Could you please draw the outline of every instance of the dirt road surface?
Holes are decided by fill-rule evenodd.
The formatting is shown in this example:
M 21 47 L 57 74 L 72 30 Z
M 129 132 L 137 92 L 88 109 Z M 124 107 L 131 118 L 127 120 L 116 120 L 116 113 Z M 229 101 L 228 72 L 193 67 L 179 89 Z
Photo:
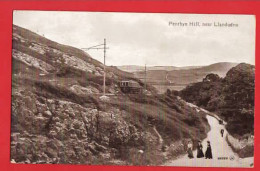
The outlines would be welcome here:
M 228 144 L 225 138 L 227 132 L 224 127 L 224 126 L 219 124 L 218 120 L 214 117 L 207 115 L 207 118 L 211 129 L 208 133 L 208 134 L 207 138 L 202 141 L 203 148 L 203 152 L 205 153 L 207 145 L 207 141 L 210 141 L 212 149 L 213 159 L 197 158 L 196 157 L 197 153 L 196 149 L 193 153 L 195 158 L 191 159 L 189 159 L 187 155 L 182 156 L 176 160 L 170 161 L 165 164 L 165 166 L 171 166 L 202 167 L 252 167 L 253 159 L 253 157 L 245 158 L 239 158 L 237 154 L 233 152 L 231 148 Z M 223 138 L 220 133 L 221 128 L 225 130 Z

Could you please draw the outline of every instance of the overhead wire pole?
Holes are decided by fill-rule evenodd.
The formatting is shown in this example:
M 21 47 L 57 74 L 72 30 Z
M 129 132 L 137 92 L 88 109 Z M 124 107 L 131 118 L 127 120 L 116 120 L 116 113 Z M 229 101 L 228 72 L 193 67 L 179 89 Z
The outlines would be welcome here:
M 106 64 L 105 66 L 106 51 L 106 39 L 104 39 L 104 73 L 103 86 L 103 94 L 105 97 L 105 90 L 106 76 L 106 66 L 105 68 Z
M 146 73 L 147 75 L 146 70 L 146 63 L 145 66 L 145 92 L 147 88 L 147 87 L 146 83 L 147 85 L 146 75 L 147 77 Z
M 86 50 L 85 51 L 93 49 L 100 50 L 98 49 L 103 49 L 104 51 L 104 59 L 103 68 L 104 72 L 103 76 L 104 74 L 103 83 L 103 95 L 105 96 L 106 77 L 106 67 L 105 63 L 106 59 L 106 49 L 108 49 L 106 46 L 106 39 L 104 39 L 104 43 L 102 44 L 97 45 L 86 48 L 82 48 L 82 50 Z M 104 47 L 99 47 L 102 46 Z
M 145 77 L 138 77 L 139 79 L 144 80 L 144 90 L 146 93 L 147 87 L 147 68 L 145 63 L 144 76 Z M 141 69 L 141 71 L 142 71 L 142 70 Z

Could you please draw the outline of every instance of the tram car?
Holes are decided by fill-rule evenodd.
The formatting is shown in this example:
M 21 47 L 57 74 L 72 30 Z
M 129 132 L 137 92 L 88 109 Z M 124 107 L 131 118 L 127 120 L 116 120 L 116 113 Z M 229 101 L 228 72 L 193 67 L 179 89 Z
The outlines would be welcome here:
M 128 81 L 121 81 L 119 82 L 119 86 L 121 90 L 123 93 L 134 94 L 142 93 L 143 89 L 142 85 L 141 87 L 139 83 L 131 80 L 126 80 Z

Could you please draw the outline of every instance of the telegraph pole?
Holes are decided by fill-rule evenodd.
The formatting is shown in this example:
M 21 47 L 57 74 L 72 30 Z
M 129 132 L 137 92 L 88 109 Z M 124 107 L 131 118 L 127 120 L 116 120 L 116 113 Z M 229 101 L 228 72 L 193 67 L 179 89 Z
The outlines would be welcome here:
M 105 90 L 106 76 L 106 66 L 105 68 L 106 64 L 105 66 L 106 51 L 106 39 L 104 39 L 104 66 L 103 64 L 104 69 L 102 70 L 104 70 L 104 74 L 103 85 L 103 96 L 105 96 Z
M 106 58 L 106 49 L 108 49 L 106 46 L 106 39 L 104 39 L 104 43 L 103 44 L 95 45 L 97 46 L 92 46 L 88 48 L 82 48 L 82 50 L 86 50 L 85 51 L 93 49 L 100 50 L 98 49 L 103 49 L 104 51 L 104 59 L 103 68 L 104 72 L 103 77 L 103 95 L 105 96 L 106 77 L 106 64 L 105 66 Z M 102 46 L 104 47 L 101 47 Z
M 146 77 L 147 76 L 146 71 L 146 63 L 145 66 L 145 92 L 147 87 L 146 86 L 147 82 Z

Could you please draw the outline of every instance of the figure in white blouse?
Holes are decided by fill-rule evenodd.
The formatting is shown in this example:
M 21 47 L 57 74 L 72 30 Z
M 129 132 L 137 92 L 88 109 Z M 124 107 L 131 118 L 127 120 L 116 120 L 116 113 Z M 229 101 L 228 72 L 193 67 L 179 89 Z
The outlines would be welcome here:
M 194 158 L 192 150 L 193 150 L 193 146 L 192 141 L 189 141 L 187 146 L 187 150 L 188 156 L 190 159 L 193 158 Z

